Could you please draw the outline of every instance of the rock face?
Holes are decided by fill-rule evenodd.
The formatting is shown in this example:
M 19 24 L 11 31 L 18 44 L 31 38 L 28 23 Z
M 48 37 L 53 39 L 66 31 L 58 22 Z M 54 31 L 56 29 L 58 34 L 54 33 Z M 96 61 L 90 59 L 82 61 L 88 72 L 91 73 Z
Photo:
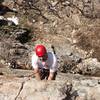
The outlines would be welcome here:
M 99 94 L 100 92 L 99 88 L 100 88 L 99 82 L 100 78 L 96 78 L 90 77 L 92 78 L 80 76 L 78 75 L 74 75 L 74 76 L 70 74 L 61 74 L 59 73 L 55 81 L 38 81 L 33 78 L 32 77 L 29 81 L 28 77 L 24 78 L 16 78 L 10 77 L 0 76 L 0 100 L 94 100 L 99 100 L 100 96 Z
M 35 45 L 40 43 L 45 45 L 48 51 L 52 51 L 51 47 L 53 44 L 58 59 L 59 71 L 64 73 L 68 73 L 68 72 L 76 74 L 77 73 L 85 75 L 96 76 L 100 76 L 100 38 L 100 0 L 0 0 L 0 68 L 2 68 L 6 66 L 11 68 L 18 69 L 16 68 L 27 69 L 31 69 L 31 53 L 33 50 Z M 42 81 L 43 82 L 38 82 L 32 78 L 31 80 L 25 79 L 8 79 L 4 77 L 0 77 L 0 100 L 50 100 L 57 100 L 55 99 L 62 100 L 99 100 L 99 92 L 100 94 L 99 87 L 99 78 L 84 78 L 81 76 L 74 75 L 59 74 L 57 80 L 50 83 Z M 17 18 L 17 24 L 14 24 L 12 19 Z M 0 69 L 0 75 L 6 74 Z M 64 81 L 68 79 L 68 82 Z M 10 21 L 7 20 L 10 18 Z M 13 73 L 12 71 L 9 72 Z M 34 87 L 37 86 L 38 88 Z
M 99 0 L 70 0 L 72 1 L 66 0 L 59 0 L 61 1 L 53 0 L 49 0 L 45 1 L 41 0 L 31 0 L 27 1 L 23 0 L 14 0 L 16 1 L 10 0 L 4 0 L 0 1 L 0 7 L 3 9 L 0 9 L 1 14 L 4 19 L 13 18 L 13 16 L 17 17 L 19 22 L 17 27 L 15 24 L 12 29 L 12 24 L 6 24 L 9 26 L 2 25 L 0 32 L 0 50 L 1 66 L 4 62 L 4 61 L 11 64 L 11 67 L 16 68 L 31 69 L 30 55 L 34 48 L 34 45 L 37 44 L 41 43 L 45 45 L 46 46 L 48 50 L 52 51 L 51 46 L 52 45 L 54 45 L 59 64 L 59 71 L 63 72 L 67 72 L 85 74 L 89 74 L 97 76 L 96 74 L 99 69 L 98 64 L 95 64 L 96 67 L 92 66 L 92 62 L 91 64 L 85 63 L 91 59 L 90 63 L 94 59 L 96 59 L 96 63 L 99 63 L 100 59 L 99 51 L 100 51 L 100 39 L 99 33 L 100 27 L 100 16 L 99 9 L 100 4 Z M 86 67 L 84 71 L 84 67 L 80 67 L 81 65 Z M 91 67 L 87 67 L 88 65 Z
M 6 78 L 4 79 L 2 76 L 0 82 L 1 83 L 0 86 L 0 100 L 49 100 L 47 99 L 54 100 L 61 100 L 66 97 L 66 90 L 68 89 L 67 84 L 67 83 L 63 81 L 61 82 L 51 82 L 41 81 L 37 81 L 34 79 L 28 80 L 27 78 L 25 79 L 17 79 L 19 78 L 15 79 L 17 78 L 13 79 L 7 79 L 5 84 L 5 82 L 4 82 Z M 64 89 L 65 93 L 63 91 Z
M 12 28 L 12 29 L 7 27 L 7 29 L 5 29 L 5 28 L 1 30 L 1 33 L 7 31 L 5 32 L 9 31 L 9 34 L 3 33 L 4 34 L 0 34 L 1 37 L 0 38 L 1 42 L 0 40 L 0 59 L 4 60 L 6 62 L 4 63 L 9 63 L 10 65 L 10 67 L 15 68 L 21 68 L 23 65 L 23 69 L 28 68 L 28 69 L 32 67 L 28 67 L 30 66 L 30 59 L 29 61 L 30 55 L 32 48 L 31 48 L 27 45 L 23 45 L 31 38 L 29 30 L 22 28 L 15 28 L 17 29 Z

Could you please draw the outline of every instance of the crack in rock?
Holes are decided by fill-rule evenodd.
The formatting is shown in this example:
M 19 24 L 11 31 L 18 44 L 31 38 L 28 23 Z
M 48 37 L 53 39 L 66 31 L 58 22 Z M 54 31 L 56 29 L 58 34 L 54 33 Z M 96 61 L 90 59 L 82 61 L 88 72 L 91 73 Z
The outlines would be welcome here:
M 18 96 L 19 96 L 24 86 L 24 83 L 26 82 L 22 82 L 21 86 L 17 95 L 15 98 L 15 100 L 17 100 Z

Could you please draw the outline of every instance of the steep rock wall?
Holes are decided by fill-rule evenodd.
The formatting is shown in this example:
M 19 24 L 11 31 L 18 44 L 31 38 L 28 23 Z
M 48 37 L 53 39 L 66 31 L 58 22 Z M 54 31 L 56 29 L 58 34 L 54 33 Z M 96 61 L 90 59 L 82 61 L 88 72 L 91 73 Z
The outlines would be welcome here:
M 99 35 L 100 25 L 100 4 L 99 0 L 58 0 L 60 1 L 54 0 L 28 0 L 30 1 L 24 0 L 14 0 L 16 1 L 10 0 L 2 0 L 0 6 L 3 6 L 3 8 L 0 12 L 0 14 L 4 17 L 4 21 L 6 18 L 14 16 L 14 17 L 18 17 L 19 21 L 18 25 L 22 28 L 22 27 L 27 28 L 31 31 L 32 39 L 26 43 L 22 43 L 22 41 L 18 40 L 17 41 L 16 45 L 18 45 L 14 51 L 12 50 L 13 46 L 14 45 L 9 42 L 7 45 L 5 42 L 6 51 L 5 49 L 7 56 L 6 54 L 4 58 L 8 58 L 8 60 L 14 58 L 15 60 L 17 59 L 19 63 L 23 63 L 20 65 L 26 65 L 29 60 L 27 61 L 28 56 L 25 58 L 26 55 L 33 50 L 35 44 L 41 43 L 45 45 L 49 49 L 47 50 L 52 50 L 50 45 L 54 45 L 58 60 L 60 62 L 61 70 L 65 69 L 65 73 L 68 70 L 72 70 L 69 72 L 78 73 L 82 73 L 95 75 L 94 74 L 98 73 L 94 70 L 92 73 L 91 69 L 93 70 L 95 65 L 97 69 L 95 70 L 99 70 L 99 61 L 100 39 Z M 14 33 L 16 33 L 20 34 L 16 31 L 12 32 L 13 31 L 10 32 L 9 27 L 7 31 L 7 28 L 4 33 L 10 33 L 10 34 Z M 85 71 L 79 66 L 82 65 L 78 62 L 76 61 L 80 61 L 81 58 L 83 66 L 85 66 Z M 3 39 L 1 37 L 0 49 L 3 51 L 2 44 L 3 46 L 2 41 Z M 9 36 L 7 35 L 5 40 L 8 41 L 9 37 L 13 36 L 11 35 Z M 27 48 L 23 50 L 19 47 L 23 47 Z M 6 47 L 9 43 L 10 49 Z M 95 62 L 93 62 L 93 67 L 91 62 L 95 60 Z M 9 53 L 6 52 L 11 52 L 10 56 L 9 57 Z M 11 23 L 6 23 L 11 26 Z M 1 53 L 1 59 L 2 57 L 2 51 Z M 10 57 L 12 53 L 13 57 Z M 85 63 L 89 61 L 91 61 L 89 63 Z M 1 33 L 2 35 L 2 30 Z

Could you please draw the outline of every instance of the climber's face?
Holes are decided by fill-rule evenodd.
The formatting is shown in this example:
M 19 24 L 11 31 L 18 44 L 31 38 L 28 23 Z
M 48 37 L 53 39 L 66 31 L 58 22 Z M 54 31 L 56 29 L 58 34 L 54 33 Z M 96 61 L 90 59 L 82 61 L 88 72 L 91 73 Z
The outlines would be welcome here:
M 40 57 L 39 58 L 40 61 L 46 61 L 48 57 L 47 52 L 44 56 Z

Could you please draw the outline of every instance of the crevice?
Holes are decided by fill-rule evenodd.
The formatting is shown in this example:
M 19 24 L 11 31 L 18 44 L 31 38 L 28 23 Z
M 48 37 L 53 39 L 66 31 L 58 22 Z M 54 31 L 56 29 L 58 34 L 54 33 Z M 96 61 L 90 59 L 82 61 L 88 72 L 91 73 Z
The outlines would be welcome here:
M 21 86 L 17 95 L 15 98 L 15 100 L 17 100 L 18 96 L 19 96 L 24 86 L 24 83 L 26 82 L 22 82 Z

